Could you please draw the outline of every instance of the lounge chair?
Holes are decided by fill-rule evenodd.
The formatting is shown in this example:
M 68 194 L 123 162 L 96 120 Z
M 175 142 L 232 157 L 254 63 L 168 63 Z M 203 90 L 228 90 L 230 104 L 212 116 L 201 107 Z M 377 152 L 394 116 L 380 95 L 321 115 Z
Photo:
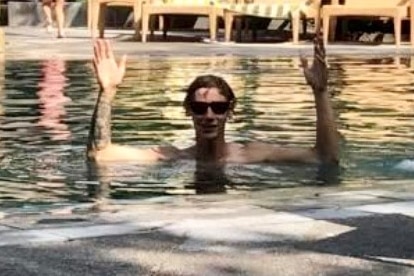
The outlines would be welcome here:
M 97 33 L 97 29 L 99 29 L 99 37 L 102 38 L 104 37 L 105 21 L 105 15 L 107 6 L 123 6 L 132 7 L 134 17 L 135 37 L 138 38 L 140 34 L 140 29 L 142 10 L 142 6 L 143 0 L 88 0 L 88 24 L 91 29 L 92 37 L 96 37 Z
M 150 17 L 153 15 L 196 15 L 209 17 L 209 21 L 210 41 L 216 41 L 217 25 L 217 16 L 223 16 L 223 10 L 216 4 L 214 0 L 149 0 L 149 2 L 145 2 L 142 7 L 142 37 L 141 35 L 142 42 L 146 42 L 150 23 Z M 164 35 L 167 35 L 167 24 L 162 24 Z
M 311 18 L 314 19 L 316 18 L 320 3 L 320 0 L 256 0 L 251 3 L 239 3 L 227 5 L 224 11 L 225 23 L 225 41 L 230 41 L 231 37 L 232 27 L 235 16 L 250 16 L 277 19 L 291 19 L 292 28 L 293 44 L 299 44 L 299 39 L 300 19 L 304 20 L 304 32 L 305 30 L 306 20 Z
M 323 33 L 324 45 L 328 44 L 329 37 L 333 40 L 335 32 L 336 17 L 343 16 L 353 16 L 376 17 L 388 17 L 393 18 L 394 24 L 394 32 L 396 47 L 400 46 L 401 42 L 401 23 L 403 19 L 408 19 L 409 17 L 408 7 L 413 0 L 345 0 L 345 4 L 340 5 L 337 0 L 333 0 L 331 5 L 324 5 L 322 9 L 323 25 Z M 410 24 L 413 25 L 412 19 Z M 412 8 L 410 12 L 413 12 Z M 412 28 L 410 32 L 413 32 Z
M 410 31 L 410 35 L 411 47 L 414 47 L 414 0 L 410 0 Z

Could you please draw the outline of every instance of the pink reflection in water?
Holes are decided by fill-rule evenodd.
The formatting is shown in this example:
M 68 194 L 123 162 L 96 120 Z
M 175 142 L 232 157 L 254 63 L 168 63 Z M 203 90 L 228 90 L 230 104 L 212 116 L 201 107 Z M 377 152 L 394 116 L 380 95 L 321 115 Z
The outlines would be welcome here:
M 44 127 L 51 136 L 51 140 L 67 140 L 72 136 L 69 127 L 62 120 L 66 115 L 65 104 L 72 100 L 64 95 L 64 90 L 66 82 L 66 78 L 64 75 L 66 69 L 64 60 L 47 60 L 42 63 L 42 69 L 43 77 L 38 85 L 39 89 L 37 93 L 41 108 L 40 110 L 41 114 L 37 125 Z

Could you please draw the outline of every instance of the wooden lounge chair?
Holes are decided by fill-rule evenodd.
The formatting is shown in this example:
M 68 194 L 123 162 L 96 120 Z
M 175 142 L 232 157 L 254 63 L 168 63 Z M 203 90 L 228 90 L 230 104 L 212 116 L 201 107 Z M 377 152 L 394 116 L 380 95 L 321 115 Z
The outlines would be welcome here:
M 299 41 L 300 19 L 304 20 L 304 27 L 307 19 L 315 19 L 320 5 L 320 0 L 256 0 L 251 3 L 239 3 L 227 5 L 228 6 L 224 9 L 225 25 L 225 42 L 230 42 L 231 38 L 232 27 L 235 16 L 250 16 L 277 19 L 291 19 L 292 29 L 293 43 L 297 45 Z
M 327 45 L 329 36 L 332 40 L 334 37 L 336 21 L 336 17 L 341 16 L 387 17 L 393 18 L 394 24 L 394 32 L 396 47 L 400 46 L 401 42 L 401 23 L 403 19 L 409 19 L 409 11 L 408 7 L 413 0 L 345 0 L 344 5 L 339 5 L 338 0 L 333 0 L 331 5 L 324 5 L 322 9 L 323 25 L 323 34 L 324 44 Z M 412 28 L 410 32 L 413 32 Z
M 143 0 L 88 0 L 88 25 L 90 25 L 92 37 L 96 37 L 98 28 L 99 30 L 99 37 L 102 38 L 104 37 L 105 21 L 105 15 L 107 6 L 125 6 L 133 8 L 134 22 L 135 33 L 135 37 L 138 38 L 140 34 L 140 30 L 142 11 L 142 6 Z
M 217 23 L 217 16 L 223 16 L 222 9 L 212 0 L 150 0 L 142 5 L 142 37 L 141 35 L 142 42 L 146 42 L 150 23 L 150 17 L 153 15 L 192 15 L 207 16 L 209 20 L 210 41 L 216 41 Z M 162 24 L 164 35 L 167 33 L 167 24 Z
M 411 47 L 414 47 L 414 0 L 410 0 L 410 15 L 409 13 L 410 21 L 410 35 Z

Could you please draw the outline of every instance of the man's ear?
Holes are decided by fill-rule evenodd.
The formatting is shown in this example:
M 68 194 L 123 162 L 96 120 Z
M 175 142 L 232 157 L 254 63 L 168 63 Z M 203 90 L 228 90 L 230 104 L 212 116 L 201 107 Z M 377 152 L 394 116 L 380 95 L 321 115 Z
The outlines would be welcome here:
M 233 101 L 231 101 L 229 107 L 228 118 L 232 119 L 230 118 L 232 118 L 234 114 L 235 102 Z

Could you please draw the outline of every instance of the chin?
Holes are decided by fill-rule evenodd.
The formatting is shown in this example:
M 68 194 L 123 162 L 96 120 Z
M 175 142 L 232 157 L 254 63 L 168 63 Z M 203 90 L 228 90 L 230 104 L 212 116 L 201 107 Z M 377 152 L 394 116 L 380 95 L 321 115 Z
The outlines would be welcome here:
M 218 133 L 216 132 L 211 132 L 207 133 L 202 133 L 201 137 L 203 137 L 203 139 L 210 140 L 216 139 L 218 137 Z

